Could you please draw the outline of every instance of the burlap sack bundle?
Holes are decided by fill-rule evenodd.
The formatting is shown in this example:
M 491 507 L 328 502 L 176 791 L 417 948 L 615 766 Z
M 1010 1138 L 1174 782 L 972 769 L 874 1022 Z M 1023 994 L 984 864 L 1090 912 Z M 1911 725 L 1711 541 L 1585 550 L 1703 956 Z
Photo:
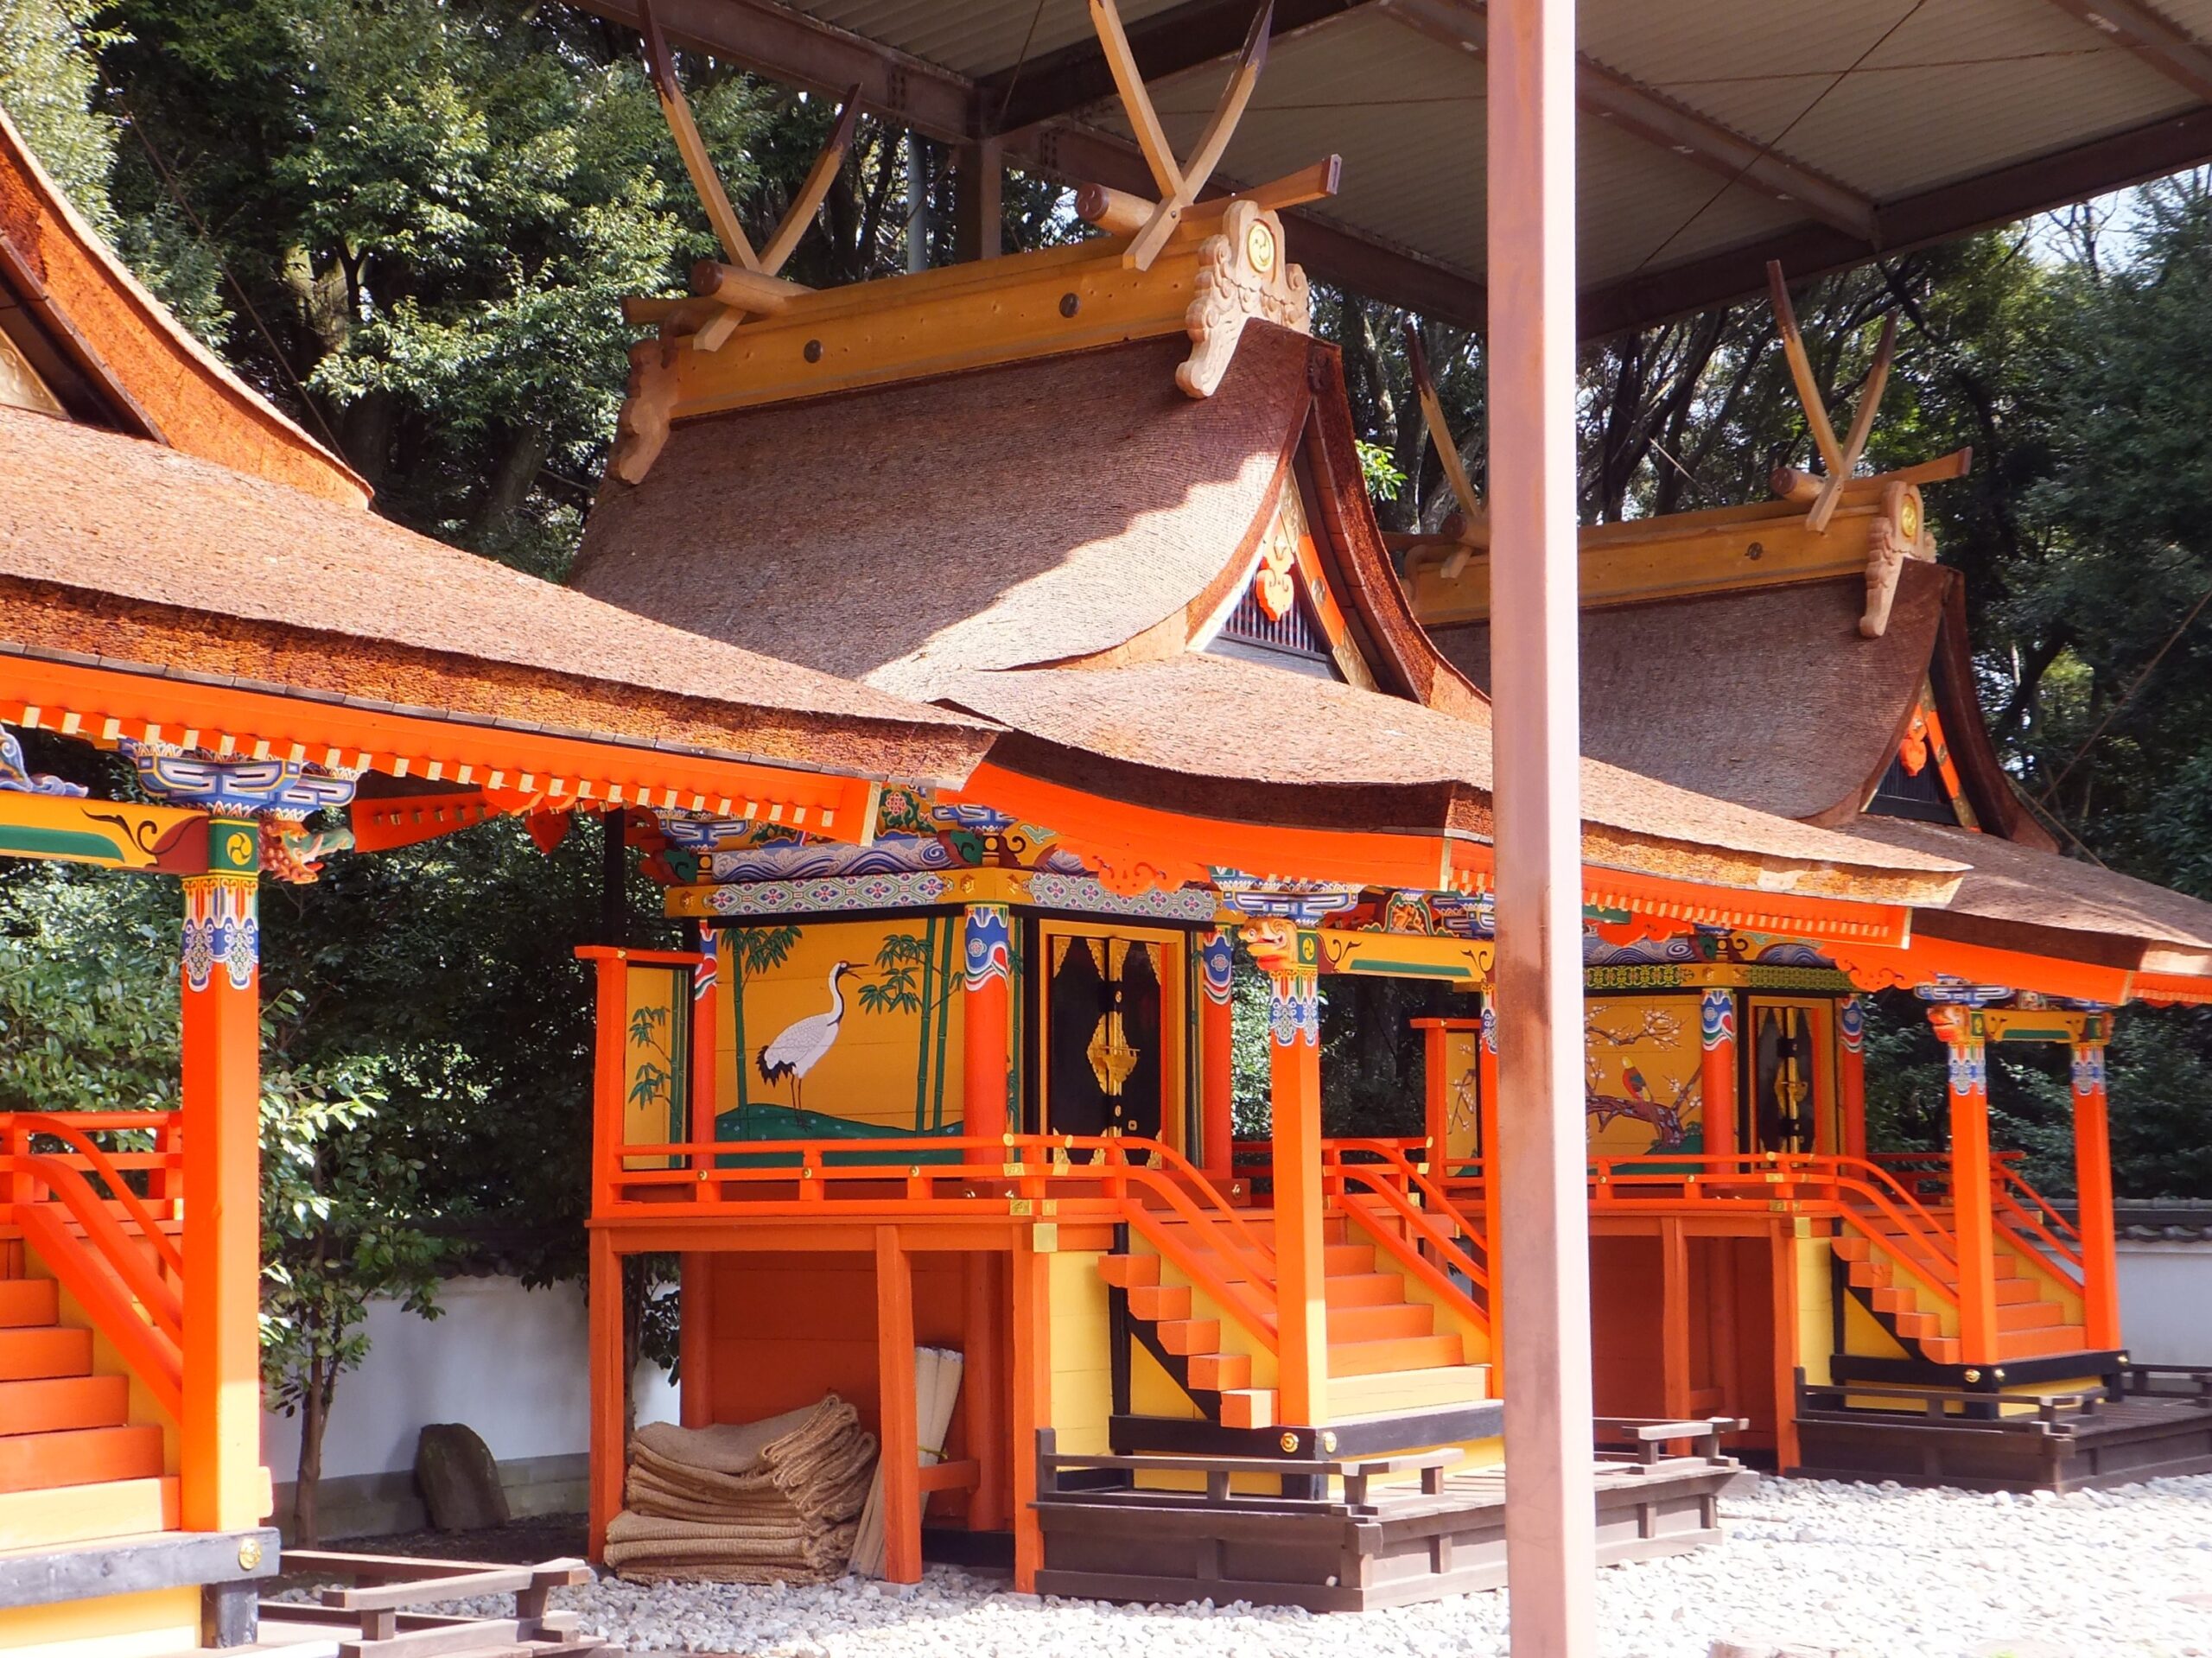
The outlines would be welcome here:
M 691 1430 L 659 1423 L 640 1430 L 634 1439 L 624 1510 L 609 1527 L 605 1560 L 619 1576 L 632 1581 L 820 1582 L 842 1574 L 851 1554 L 856 1517 L 867 1495 L 877 1449 L 851 1407 L 832 1394 L 813 1407 L 758 1422 Z

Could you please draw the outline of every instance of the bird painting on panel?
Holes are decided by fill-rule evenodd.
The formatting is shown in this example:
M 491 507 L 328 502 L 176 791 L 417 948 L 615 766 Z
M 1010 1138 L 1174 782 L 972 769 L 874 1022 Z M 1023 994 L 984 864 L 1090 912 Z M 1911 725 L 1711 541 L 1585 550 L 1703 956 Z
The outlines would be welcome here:
M 794 1114 L 801 1110 L 801 1085 L 805 1076 L 828 1054 L 838 1037 L 847 1006 L 841 981 L 856 972 L 851 962 L 841 960 L 835 963 L 827 977 L 831 1003 L 826 1011 L 795 1020 L 759 1050 L 755 1066 L 765 1083 L 789 1079 Z

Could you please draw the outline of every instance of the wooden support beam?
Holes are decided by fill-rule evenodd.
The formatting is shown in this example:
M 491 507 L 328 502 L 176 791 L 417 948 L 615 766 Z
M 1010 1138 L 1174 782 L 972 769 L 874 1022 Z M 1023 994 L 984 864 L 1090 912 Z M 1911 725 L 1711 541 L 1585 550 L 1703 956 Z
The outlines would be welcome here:
M 589 1388 L 588 1553 L 593 1561 L 603 1560 L 607 1527 L 622 1505 L 626 1456 L 622 1270 L 613 1239 L 605 1230 L 594 1230 L 588 1240 L 588 1325 Z
M 1708 1155 L 1726 1156 L 1734 1153 L 1737 1107 L 1738 1015 L 1735 993 L 1726 988 L 1707 988 L 1700 999 L 1700 1089 L 1704 1150 Z
M 956 261 L 965 262 L 999 257 L 1002 251 L 1004 147 L 996 137 L 987 137 L 960 147 L 956 152 L 953 174 L 955 189 L 954 238 Z
M 258 831 L 253 822 L 217 817 L 207 823 L 207 873 L 184 879 L 181 1121 L 184 1147 L 181 1408 L 178 1437 L 181 1517 L 184 1530 L 213 1532 L 247 1530 L 267 1516 L 259 1445 L 259 1072 Z
M 689 280 L 694 295 L 713 300 L 728 308 L 760 315 L 780 314 L 794 299 L 816 290 L 760 270 L 750 270 L 713 260 L 702 260 L 694 265 Z
M 2110 1350 L 2120 1347 L 2123 1339 L 2119 1299 L 2107 1086 L 2106 1045 L 2101 1041 L 2082 1040 L 2071 1045 L 2071 1070 L 2078 1228 L 2082 1261 L 2085 1338 L 2091 1349 Z
M 1008 1427 L 1006 1344 L 1009 1293 L 1001 1252 L 976 1251 L 963 1257 L 963 1370 L 961 1406 L 967 1458 L 976 1465 L 976 1484 L 969 1497 L 967 1518 L 972 1531 L 997 1531 L 1007 1525 Z
M 2049 0 L 2053 4 L 2106 38 L 2130 48 L 2149 67 L 2203 101 L 2212 102 L 2212 54 L 2188 29 L 2142 0 Z
M 968 1137 L 996 1140 L 1007 1131 L 1012 1019 L 1010 995 L 1011 950 L 1011 910 L 1001 903 L 969 905 L 963 917 L 962 1037 L 963 1060 L 963 1132 Z M 981 1148 L 970 1153 L 970 1161 L 993 1165 L 1005 1160 L 1003 1153 Z
M 2050 155 L 2024 160 L 1879 206 L 1878 243 L 1824 224 L 1814 224 L 1664 268 L 1634 272 L 1582 295 L 1578 330 L 1585 340 L 1597 340 L 1662 322 L 1757 292 L 1766 261 L 1777 258 L 1802 281 L 1863 263 L 1878 252 L 1893 257 L 2212 162 L 2212 106 L 2168 117 Z
M 976 83 L 982 108 L 992 132 L 1009 132 L 1072 114 L 1116 92 L 1116 80 L 1108 54 L 1096 40 L 1083 41 L 982 79 Z M 1128 25 L 1125 35 L 1131 56 L 1144 79 L 1155 83 L 1236 54 L 1244 42 L 1254 10 L 1252 0 L 1187 0 Z M 1369 8 L 1375 0 L 1275 0 L 1269 36 L 1277 41 Z
M 1866 1116 L 1865 1024 L 1864 1005 L 1856 995 L 1841 998 L 1837 1003 L 1836 1018 L 1843 1155 L 1864 1159 L 1868 1152 Z
M 1984 1029 L 1976 1009 L 1941 1003 L 1929 1009 L 1929 1021 L 1948 1051 L 1949 1178 L 1957 1255 L 1961 1361 L 1968 1365 L 1986 1367 L 1999 1357 L 1995 1292 L 1993 1210 L 1986 1084 L 1986 1052 Z
M 1198 987 L 1198 1034 L 1200 1089 L 1200 1166 L 1211 1180 L 1224 1186 L 1233 1178 L 1233 1002 L 1232 998 L 1233 937 L 1227 931 L 1216 930 L 1192 936 Z
M 1270 983 L 1269 1035 L 1272 1162 L 1277 1274 L 1278 1419 L 1287 1425 L 1319 1426 L 1328 1420 L 1328 1350 L 1319 1032 L 1319 935 L 1312 930 L 1265 920 L 1247 930 L 1247 943 Z
M 922 1572 L 916 1350 L 911 1261 L 894 1224 L 876 1229 L 876 1331 L 885 1549 L 884 1579 L 897 1585 L 918 1582 Z
M 1690 1344 L 1691 1341 L 1688 1242 L 1680 1216 L 1661 1217 L 1658 1240 L 1662 1259 L 1661 1358 L 1662 1414 L 1678 1420 L 1689 1414 L 1691 1408 Z
M 1053 1419 L 1052 1318 L 1050 1299 L 1050 1248 L 1039 1249 L 1041 1227 L 1030 1224 L 1019 1232 L 1012 1255 L 1012 1458 L 1014 1545 L 1014 1586 L 1018 1593 L 1035 1593 L 1036 1576 L 1042 1565 L 1043 1542 L 1041 1525 L 1035 1509 L 1039 1432 L 1051 1429 Z
M 1875 238 L 1878 213 L 1873 200 L 1714 120 L 1587 59 L 1577 58 L 1576 92 L 1578 108 L 1595 119 L 1764 196 L 1796 206 L 1818 222 L 1870 242 Z M 1475 0 L 1380 0 L 1383 12 L 1434 41 L 1466 51 L 1480 53 L 1486 39 L 1485 9 Z
M 1486 245 L 1496 251 L 1488 340 L 1491 518 L 1495 544 L 1514 549 L 1492 572 L 1496 938 L 1499 1030 L 1499 1140 L 1486 1186 L 1501 1247 L 1491 1267 L 1503 1313 L 1506 1538 L 1513 1651 L 1548 1658 L 1591 1658 L 1596 1650 L 1594 1481 L 1590 1437 L 1592 1406 L 1581 952 L 1575 303 L 1574 0 L 1498 0 L 1488 10 Z
M 1267 184 L 1231 189 L 1200 200 L 1185 212 L 1179 228 L 1187 235 L 1199 228 L 1216 226 L 1234 200 L 1249 200 L 1264 211 L 1279 212 L 1336 194 L 1340 186 L 1342 157 L 1333 156 Z M 1111 235 L 1134 235 L 1146 225 L 1157 206 L 1151 199 L 1095 182 L 1086 182 L 1077 188 L 1074 207 L 1077 217 Z

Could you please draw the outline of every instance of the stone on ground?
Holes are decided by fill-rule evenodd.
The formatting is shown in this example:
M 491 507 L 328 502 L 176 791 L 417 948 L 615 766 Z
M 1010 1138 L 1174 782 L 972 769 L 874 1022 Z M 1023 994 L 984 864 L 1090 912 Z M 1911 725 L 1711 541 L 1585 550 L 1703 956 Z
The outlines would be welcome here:
M 441 1531 L 477 1530 L 507 1525 L 511 1517 L 497 1463 L 482 1439 L 466 1424 L 427 1424 L 420 1432 L 414 1471 L 433 1528 Z

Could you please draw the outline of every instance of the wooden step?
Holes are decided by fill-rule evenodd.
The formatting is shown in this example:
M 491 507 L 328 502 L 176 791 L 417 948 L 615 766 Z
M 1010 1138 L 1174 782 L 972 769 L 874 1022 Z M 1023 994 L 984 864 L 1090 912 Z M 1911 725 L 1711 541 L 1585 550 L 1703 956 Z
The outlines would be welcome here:
M 2045 1301 L 1999 1303 L 1997 1310 L 1999 1328 L 2002 1331 L 2008 1332 L 2054 1326 L 2064 1323 L 2065 1310 L 2056 1304 Z
M 1491 1396 L 1490 1366 L 1477 1364 L 1332 1379 L 1328 1391 L 1328 1413 L 1332 1422 L 1421 1413 L 1484 1401 Z
M 0 1329 L 0 1381 L 89 1375 L 92 1369 L 92 1342 L 90 1331 L 55 1326 Z
M 0 1550 L 54 1548 L 67 1545 L 177 1529 L 179 1523 L 179 1483 L 174 1477 L 111 1482 L 77 1487 L 0 1493 Z
M 1098 1269 L 1102 1280 L 1110 1286 L 1128 1289 L 1141 1285 L 1157 1285 L 1160 1280 L 1161 1259 L 1155 1255 L 1110 1254 L 1100 1257 Z
M 1330 1242 L 1324 1247 L 1324 1271 L 1329 1276 L 1370 1276 L 1376 1271 L 1376 1248 L 1373 1244 L 1350 1242 Z
M 1395 1304 L 1328 1309 L 1326 1324 L 1329 1338 L 1332 1344 L 1349 1344 L 1428 1336 L 1434 1333 L 1434 1308 L 1428 1304 L 1400 1302 Z
M 1180 1356 L 1218 1351 L 1221 1340 L 1221 1323 L 1217 1318 L 1182 1318 L 1160 1321 L 1155 1327 L 1158 1338 L 1166 1351 Z
M 1192 1293 L 1188 1286 L 1140 1285 L 1132 1286 L 1127 1291 L 1129 1312 L 1134 1317 L 1152 1322 L 1171 1319 L 1188 1319 L 1192 1312 Z
M 54 1324 L 59 1318 L 58 1288 L 54 1280 L 34 1279 L 0 1279 L 0 1328 Z
M 1221 1425 L 1227 1427 L 1262 1428 L 1275 1426 L 1276 1394 L 1274 1389 L 1243 1389 L 1224 1392 L 1221 1396 Z
M 1338 1344 L 1332 1342 L 1328 1350 L 1328 1374 L 1332 1377 L 1349 1377 L 1394 1372 L 1459 1367 L 1465 1362 L 1462 1342 L 1458 1335 L 1430 1335 Z
M 2016 1360 L 2087 1351 L 2085 1326 L 2078 1324 L 2061 1324 L 2041 1328 L 2000 1333 L 1999 1343 L 1999 1354 L 2005 1360 Z
M 105 1426 L 0 1437 L 0 1493 L 161 1477 L 162 1471 L 162 1435 L 159 1426 Z
M 1250 1388 L 1252 1365 L 1249 1355 L 1236 1353 L 1206 1353 L 1186 1356 L 1185 1372 L 1192 1389 L 1224 1394 Z
M 1403 1301 L 1405 1292 L 1405 1279 L 1395 1272 L 1379 1271 L 1372 1273 L 1330 1276 L 1325 1282 L 1327 1305 L 1332 1312 L 1339 1308 L 1380 1305 Z
M 2030 1280 L 2020 1277 L 1999 1278 L 1995 1285 L 1996 1300 L 2001 1305 L 2035 1301 L 2040 1298 L 2038 1286 Z
M 119 1426 L 128 1419 L 129 1379 L 121 1375 L 90 1375 L 0 1382 L 0 1436 L 39 1433 L 71 1429 Z

